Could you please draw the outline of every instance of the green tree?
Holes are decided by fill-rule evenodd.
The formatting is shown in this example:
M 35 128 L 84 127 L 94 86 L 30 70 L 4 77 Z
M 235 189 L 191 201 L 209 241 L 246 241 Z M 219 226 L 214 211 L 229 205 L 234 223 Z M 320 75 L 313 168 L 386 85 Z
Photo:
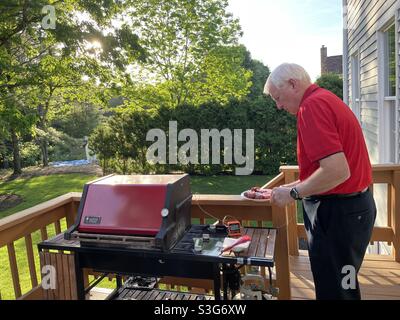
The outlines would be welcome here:
M 106 83 L 106 86 L 112 86 L 112 79 L 118 79 L 127 64 L 138 59 L 144 59 L 145 53 L 138 43 L 138 38 L 124 23 L 119 27 L 114 27 L 114 18 L 119 18 L 131 1 L 126 1 L 119 3 L 112 1 L 104 1 L 98 2 L 82 0 L 67 0 L 63 1 L 49 0 L 5 0 L 0 3 L 0 69 L 0 102 L 13 94 L 16 89 L 21 88 L 21 94 L 13 107 L 6 111 L 9 118 L 10 112 L 15 111 L 14 119 L 21 119 L 22 112 L 19 107 L 26 108 L 26 101 L 36 104 L 38 119 L 38 132 L 45 133 L 37 138 L 42 150 L 44 166 L 48 163 L 46 131 L 48 127 L 49 111 L 57 99 L 66 101 L 66 95 L 85 97 L 97 89 L 86 85 L 86 93 L 82 90 L 64 90 L 73 87 L 78 88 L 82 86 L 82 75 L 92 77 L 92 83 Z M 55 28 L 45 29 L 42 23 L 45 16 L 41 10 L 47 5 L 51 5 L 55 8 L 56 20 Z M 14 148 L 18 143 L 18 136 L 10 125 L 8 129 L 12 138 Z M 14 152 L 16 171 L 21 171 L 18 150 Z M 78 19 L 78 11 L 86 18 Z M 20 125 L 31 122 L 21 120 Z
M 152 84 L 154 86 L 133 85 L 128 88 L 124 95 L 130 98 L 135 105 L 147 106 L 159 103 L 175 107 L 182 104 L 200 104 L 210 99 L 216 101 L 226 101 L 234 97 L 241 97 L 246 94 L 249 86 L 249 72 L 241 67 L 243 56 L 242 48 L 237 46 L 238 39 L 241 34 L 239 22 L 226 12 L 227 0 L 216 1 L 212 0 L 191 0 L 187 1 L 175 0 L 136 1 L 136 6 L 130 8 L 129 13 L 133 28 L 140 34 L 140 43 L 148 53 L 146 64 L 139 64 L 135 66 L 135 79 Z
M 100 124 L 104 110 L 102 110 L 97 106 L 91 103 L 87 103 L 72 103 L 66 107 L 62 106 L 58 108 L 56 108 L 55 113 L 50 125 L 55 128 L 65 133 L 74 138 L 83 138 L 90 135 L 96 127 Z
M 247 95 L 252 84 L 250 81 L 252 75 L 251 71 L 244 68 L 243 66 L 245 55 L 245 49 L 240 45 L 235 47 L 220 47 L 212 50 L 200 65 L 200 69 L 201 75 L 197 81 L 191 81 L 187 86 L 187 95 L 184 101 L 196 105 L 198 105 L 212 101 L 221 104 L 225 104 L 234 99 L 240 100 Z
M 145 158 L 147 147 L 152 144 L 145 141 L 146 133 L 153 128 L 158 128 L 168 133 L 168 125 L 170 120 L 178 121 L 178 130 L 189 128 L 197 132 L 197 137 L 201 137 L 201 129 L 217 129 L 221 131 L 226 128 L 233 129 L 255 129 L 255 173 L 276 174 L 282 164 L 296 164 L 296 123 L 295 118 L 277 109 L 273 100 L 263 94 L 264 84 L 270 70 L 260 62 L 252 59 L 248 52 L 244 60 L 240 62 L 248 68 L 251 68 L 253 84 L 247 97 L 243 99 L 233 98 L 228 101 L 207 99 L 207 101 L 197 105 L 191 104 L 182 104 L 172 108 L 167 105 L 163 105 L 161 100 L 158 108 L 121 107 L 113 110 L 119 110 L 107 121 L 107 125 L 113 129 L 113 138 L 116 148 L 114 157 L 113 170 L 120 172 L 131 171 L 133 166 L 136 172 L 168 172 L 180 170 L 190 173 L 212 174 L 234 171 L 236 165 L 222 164 L 225 150 L 222 142 L 220 148 L 221 164 L 179 164 L 175 165 L 165 164 L 150 167 Z M 181 140 L 178 144 L 178 148 L 187 142 Z M 244 140 L 241 150 L 245 150 Z M 153 101 L 157 101 L 158 97 L 154 97 Z M 167 147 L 167 160 L 169 155 Z M 148 89 L 148 95 L 152 89 Z
M 341 99 L 343 99 L 343 80 L 340 75 L 333 73 L 322 74 L 316 81 L 316 85 L 317 84 L 321 87 L 326 89 L 332 92 L 336 95 Z
M 0 103 L 0 126 L 2 127 L 1 131 L 3 136 L 2 140 L 10 139 L 13 153 L 13 174 L 17 175 L 22 172 L 21 162 L 20 141 L 20 137 L 25 134 L 32 133 L 33 127 L 36 120 L 36 117 L 33 110 L 23 103 L 18 98 L 18 90 L 11 89 L 15 95 L 10 95 Z
M 259 61 L 252 58 L 250 52 L 246 50 L 245 56 L 243 64 L 244 67 L 252 72 L 251 82 L 252 84 L 249 95 L 247 96 L 251 99 L 263 95 L 264 89 L 265 84 L 270 72 L 269 68 Z
M 126 173 L 128 169 L 128 163 L 130 160 L 135 168 L 139 168 L 144 172 L 148 166 L 146 157 L 147 147 L 149 144 L 146 140 L 147 132 L 152 128 L 157 127 L 154 121 L 154 115 L 143 109 L 137 108 L 133 110 L 129 109 L 118 113 L 109 121 L 111 127 L 115 128 L 117 147 L 117 156 L 120 160 L 122 164 L 122 172 Z
M 49 130 L 49 125 L 56 115 L 67 111 L 73 104 L 87 102 L 102 104 L 98 98 L 101 93 L 101 87 L 96 85 L 91 81 L 82 79 L 82 74 L 87 75 L 86 69 L 87 67 L 87 59 L 78 57 L 77 58 L 65 57 L 55 54 L 42 58 L 38 65 L 35 81 L 39 84 L 31 95 L 34 97 L 34 102 L 37 107 L 37 114 L 38 118 L 37 127 L 37 140 L 42 152 L 43 165 L 47 166 L 49 161 L 48 156 Z M 93 77 L 93 72 L 88 74 Z M 88 62 L 93 65 L 91 61 Z
M 115 156 L 117 152 L 116 147 L 117 147 L 115 139 L 115 134 L 113 129 L 106 122 L 95 129 L 89 139 L 89 143 L 90 149 L 93 153 L 97 155 L 102 165 L 103 173 L 105 174 L 107 173 L 108 165 L 109 160 Z

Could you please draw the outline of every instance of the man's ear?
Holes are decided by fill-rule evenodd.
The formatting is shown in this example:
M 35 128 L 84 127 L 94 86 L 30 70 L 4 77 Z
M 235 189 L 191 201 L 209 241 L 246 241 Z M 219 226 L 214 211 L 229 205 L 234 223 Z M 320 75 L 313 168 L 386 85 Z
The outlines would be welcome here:
M 297 86 L 297 81 L 294 79 L 289 79 L 288 81 L 290 88 L 291 86 L 294 90 Z

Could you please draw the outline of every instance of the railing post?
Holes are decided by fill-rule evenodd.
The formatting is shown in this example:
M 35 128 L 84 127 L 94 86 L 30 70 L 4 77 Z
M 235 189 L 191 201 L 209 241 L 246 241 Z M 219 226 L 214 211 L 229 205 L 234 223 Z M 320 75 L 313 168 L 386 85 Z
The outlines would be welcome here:
M 21 293 L 21 289 L 19 277 L 18 268 L 14 243 L 15 242 L 10 242 L 12 243 L 7 244 L 8 253 L 9 257 L 10 269 L 12 277 L 13 283 L 14 288 L 15 298 L 19 298 L 22 294 Z
M 287 213 L 288 219 L 288 235 L 289 239 L 288 243 L 289 249 L 289 255 L 299 256 L 299 245 L 297 229 L 297 203 L 295 202 L 286 206 Z M 296 181 L 295 171 L 288 171 L 283 168 L 282 169 L 283 174 L 284 172 L 285 184 L 289 184 Z
M 400 171 L 396 170 L 393 173 L 393 184 L 391 185 L 392 193 L 392 209 L 391 207 L 392 218 L 391 220 L 394 234 L 393 249 L 393 254 L 395 261 L 400 262 Z
M 65 213 L 66 217 L 67 225 L 68 228 L 72 226 L 75 222 L 75 219 L 76 217 L 79 204 L 80 203 L 77 203 L 72 199 L 71 198 L 71 202 L 65 205 Z
M 276 275 L 276 285 L 279 289 L 278 298 L 284 300 L 291 300 L 290 278 L 289 263 L 288 240 L 288 231 L 286 209 L 275 206 L 272 206 L 272 219 L 273 225 L 277 230 L 275 249 Z

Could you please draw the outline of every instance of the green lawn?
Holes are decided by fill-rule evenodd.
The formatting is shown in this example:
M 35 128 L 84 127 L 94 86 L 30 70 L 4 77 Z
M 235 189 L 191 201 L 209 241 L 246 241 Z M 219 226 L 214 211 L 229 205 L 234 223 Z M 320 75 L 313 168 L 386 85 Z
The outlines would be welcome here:
M 34 206 L 38 204 L 49 200 L 69 192 L 81 192 L 83 187 L 84 183 L 95 179 L 95 176 L 80 174 L 54 174 L 56 175 L 34 177 L 27 179 L 18 179 L 8 182 L 4 182 L 0 183 L 0 194 L 11 193 L 17 194 L 23 198 L 23 202 L 15 207 L 4 211 L 0 211 L 0 218 L 4 217 L 11 214 Z
M 23 202 L 14 208 L 3 211 L 0 211 L 0 218 L 36 205 L 66 193 L 75 191 L 81 192 L 84 184 L 89 181 L 93 180 L 97 177 L 83 174 L 54 174 L 56 175 L 35 177 L 28 179 L 17 179 L 13 181 L 0 183 L 0 194 L 7 193 L 13 193 L 23 197 Z M 191 178 L 192 194 L 239 194 L 243 191 L 253 186 L 261 186 L 271 179 L 271 177 L 265 176 L 223 176 L 205 177 L 195 176 Z M 9 267 L 7 248 L 0 248 L 0 293 L 2 299 L 14 299 L 14 294 L 11 275 Z M 14 243 L 17 257 L 21 287 L 23 293 L 31 289 L 29 270 L 27 262 L 24 239 L 20 239 Z M 37 243 L 41 241 L 39 230 L 32 235 L 34 248 L 36 248 Z M 35 250 L 35 257 L 38 279 L 40 279 L 39 260 L 37 250 Z M 55 231 L 53 226 L 47 226 L 48 237 L 55 235 Z M 101 283 L 103 287 L 114 287 L 114 284 L 106 280 Z M 65 218 L 62 222 L 62 229 L 66 230 Z
M 215 176 L 209 177 L 197 176 L 193 176 L 191 179 L 192 194 L 239 194 L 244 191 L 254 186 L 261 186 L 267 183 L 267 182 L 273 178 L 270 176 Z
M 21 290 L 23 294 L 27 292 L 32 288 L 26 252 L 25 239 L 18 239 L 14 244 L 18 266 L 20 284 L 21 286 Z M 12 283 L 12 278 L 9 263 L 7 247 L 2 247 L 0 250 L 0 264 L 1 268 L 0 273 L 0 287 L 1 299 L 15 299 Z M 32 234 L 32 242 L 34 250 L 34 255 L 37 278 L 40 283 L 40 270 L 39 255 L 37 249 L 37 245 L 41 240 L 40 231 L 37 231 Z M 51 225 L 46 227 L 49 239 L 55 235 L 55 227 Z M 66 223 L 65 218 L 61 221 L 62 231 L 66 230 Z
M 36 205 L 69 192 L 81 192 L 84 184 L 86 182 L 96 179 L 96 177 L 82 174 L 57 174 L 49 176 L 43 176 L 26 179 L 18 179 L 10 182 L 0 183 L 0 194 L 9 193 L 13 193 L 22 197 L 24 201 L 16 207 L 0 212 L 0 218 Z M 269 180 L 269 176 L 217 176 L 211 177 L 195 176 L 191 178 L 192 193 L 197 194 L 197 193 L 206 194 L 239 194 L 243 191 L 253 186 L 260 186 L 264 184 Z
M 95 176 L 80 174 L 59 174 L 55 175 L 35 177 L 27 179 L 17 179 L 13 181 L 0 183 L 0 194 L 7 193 L 13 193 L 23 197 L 23 202 L 15 207 L 4 211 L 0 211 L 0 218 L 4 217 L 46 201 L 69 192 L 82 191 L 84 183 L 95 179 Z M 11 273 L 9 267 L 8 253 L 5 246 L 0 249 L 0 264 L 1 268 L 0 277 L 0 291 L 2 299 L 14 299 L 14 294 L 12 286 Z M 18 264 L 21 289 L 23 293 L 29 291 L 31 288 L 29 270 L 28 266 L 24 239 L 20 239 L 14 243 Z M 38 231 L 32 234 L 33 247 L 36 248 L 37 243 L 41 241 L 40 232 Z M 40 279 L 39 264 L 39 259 L 37 251 L 35 249 L 35 257 L 38 279 Z M 47 226 L 48 237 L 55 236 L 55 230 L 53 226 Z M 63 231 L 66 227 L 65 218 L 62 222 Z

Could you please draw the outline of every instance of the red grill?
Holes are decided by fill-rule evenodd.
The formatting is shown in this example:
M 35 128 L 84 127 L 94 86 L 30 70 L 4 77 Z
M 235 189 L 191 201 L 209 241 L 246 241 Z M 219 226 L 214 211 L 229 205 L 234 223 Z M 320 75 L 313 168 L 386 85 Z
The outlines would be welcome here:
M 184 232 L 190 227 L 190 219 L 191 197 L 189 175 L 133 175 L 129 176 L 113 175 L 92 182 L 85 185 L 79 209 L 77 220 L 74 226 L 65 233 L 65 239 L 79 239 L 83 243 L 94 245 L 98 243 L 123 246 L 135 246 L 156 248 L 167 250 L 182 237 Z

